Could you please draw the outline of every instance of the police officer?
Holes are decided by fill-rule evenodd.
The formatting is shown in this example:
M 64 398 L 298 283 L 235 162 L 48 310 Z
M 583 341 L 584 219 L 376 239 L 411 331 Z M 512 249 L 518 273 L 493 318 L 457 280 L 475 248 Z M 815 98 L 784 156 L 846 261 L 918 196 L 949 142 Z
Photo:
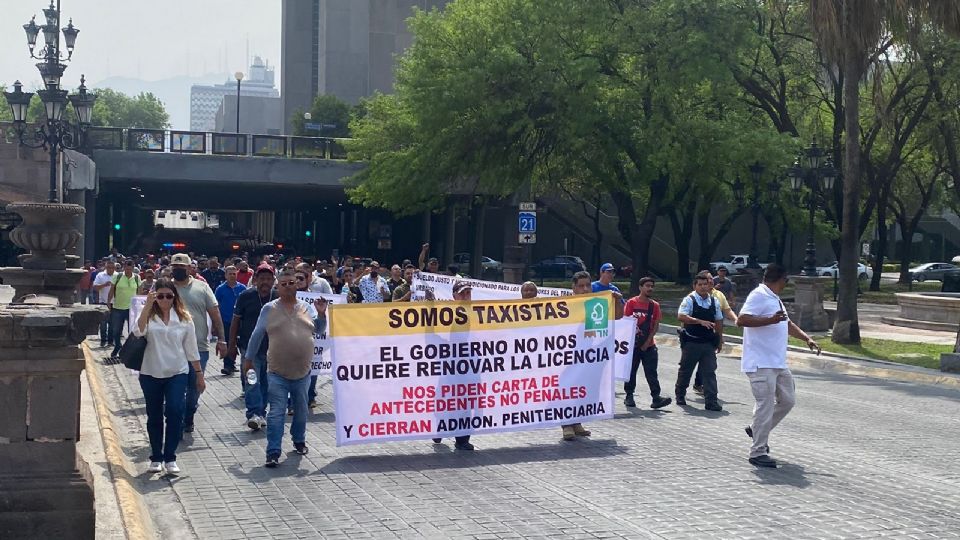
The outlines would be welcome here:
M 675 389 L 677 405 L 686 405 L 685 395 L 695 368 L 699 365 L 702 376 L 706 410 L 721 412 L 722 408 L 717 397 L 718 391 L 716 375 L 717 355 L 722 349 L 723 315 L 718 302 L 711 294 L 712 276 L 705 271 L 697 274 L 694 281 L 694 291 L 684 298 L 678 310 L 678 318 L 682 325 L 680 333 L 681 349 L 681 360 Z

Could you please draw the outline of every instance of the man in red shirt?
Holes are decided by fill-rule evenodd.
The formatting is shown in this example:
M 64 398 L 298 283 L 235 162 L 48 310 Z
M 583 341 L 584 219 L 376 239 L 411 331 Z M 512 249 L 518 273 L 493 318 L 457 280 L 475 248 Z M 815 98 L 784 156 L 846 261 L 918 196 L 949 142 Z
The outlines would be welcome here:
M 633 395 L 636 388 L 636 381 L 638 368 L 642 363 L 645 377 L 651 392 L 652 398 L 651 408 L 658 409 L 669 405 L 673 400 L 668 397 L 660 397 L 661 388 L 659 383 L 657 370 L 658 364 L 658 350 L 655 343 L 655 337 L 662 317 L 659 304 L 652 297 L 655 281 L 652 277 L 644 277 L 639 281 L 640 294 L 628 300 L 623 309 L 624 318 L 631 317 L 636 319 L 636 332 L 630 378 L 624 385 L 625 395 L 625 407 L 636 407 Z
M 249 268 L 248 262 L 245 260 L 238 257 L 235 261 L 238 271 L 238 275 L 237 280 L 245 286 L 249 286 L 250 279 L 253 277 L 253 272 Z

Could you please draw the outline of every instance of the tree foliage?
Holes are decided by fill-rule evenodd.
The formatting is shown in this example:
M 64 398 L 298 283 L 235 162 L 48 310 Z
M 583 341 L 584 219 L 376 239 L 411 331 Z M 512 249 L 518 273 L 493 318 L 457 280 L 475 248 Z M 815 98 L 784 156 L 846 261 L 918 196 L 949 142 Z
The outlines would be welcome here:
M 304 119 L 304 111 L 298 109 L 293 114 L 291 121 L 296 135 L 307 136 L 349 137 L 351 116 L 362 111 L 360 107 L 355 108 L 333 95 L 320 95 L 315 97 L 309 112 L 311 116 L 310 120 Z M 306 129 L 306 122 L 319 124 L 323 127 L 320 131 Z
M 93 90 L 97 97 L 92 113 L 91 124 L 95 126 L 144 128 L 149 129 L 163 129 L 169 127 L 169 116 L 162 102 L 153 93 L 142 93 L 133 97 L 108 88 Z M 34 94 L 27 112 L 27 121 L 32 123 L 45 121 L 44 107 L 38 95 Z M 11 112 L 4 96 L 0 93 L 0 120 L 12 120 Z M 72 106 L 68 104 L 62 118 L 75 122 L 76 118 Z
M 731 184 L 741 176 L 752 192 L 748 165 L 759 160 L 765 167 L 759 191 L 764 193 L 761 214 L 771 233 L 771 251 L 781 256 L 790 231 L 805 231 L 806 211 L 796 200 L 803 193 L 770 193 L 769 185 L 784 185 L 784 171 L 800 148 L 817 139 L 841 171 L 835 191 L 818 193 L 817 236 L 834 239 L 834 250 L 848 268 L 858 258 L 860 233 L 872 222 L 887 223 L 891 199 L 913 197 L 917 165 L 911 165 L 909 177 L 901 172 L 914 155 L 938 156 L 948 182 L 937 193 L 960 188 L 960 114 L 960 78 L 950 55 L 954 43 L 938 29 L 956 27 L 959 1 L 890 0 L 877 3 L 859 0 L 554 0 L 462 0 L 449 3 L 444 11 L 417 12 L 410 24 L 416 40 L 398 63 L 396 94 L 375 96 L 365 103 L 367 115 L 353 118 L 350 156 L 370 165 L 351 180 L 350 195 L 355 201 L 405 214 L 440 208 L 456 197 L 480 194 L 491 196 L 558 194 L 606 208 L 617 217 L 619 233 L 632 254 L 636 278 L 650 269 L 648 254 L 658 217 L 671 219 L 681 269 L 694 233 L 700 240 L 700 262 L 705 262 L 742 210 L 733 198 Z M 844 320 L 850 323 L 856 297 L 844 299 Z M 883 9 L 856 17 L 876 3 Z

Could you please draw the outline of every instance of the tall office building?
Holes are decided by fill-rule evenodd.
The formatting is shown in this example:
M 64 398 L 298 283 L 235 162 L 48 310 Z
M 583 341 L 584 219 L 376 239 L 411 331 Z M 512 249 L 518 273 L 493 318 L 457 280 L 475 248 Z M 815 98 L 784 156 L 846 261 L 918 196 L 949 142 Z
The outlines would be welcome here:
M 406 22 L 415 7 L 425 10 L 444 7 L 450 0 L 282 0 L 282 98 L 286 133 L 292 132 L 290 121 L 296 110 L 308 110 L 315 95 L 331 94 L 353 104 L 377 91 L 388 93 L 393 90 L 395 60 L 413 41 Z
M 226 95 L 237 95 L 237 84 L 235 79 L 218 85 L 192 85 L 191 93 L 190 130 L 195 131 L 214 131 L 216 127 L 216 117 Z M 275 70 L 259 57 L 254 57 L 254 61 L 245 77 L 240 83 L 240 93 L 242 97 L 279 98 L 279 93 L 275 86 Z

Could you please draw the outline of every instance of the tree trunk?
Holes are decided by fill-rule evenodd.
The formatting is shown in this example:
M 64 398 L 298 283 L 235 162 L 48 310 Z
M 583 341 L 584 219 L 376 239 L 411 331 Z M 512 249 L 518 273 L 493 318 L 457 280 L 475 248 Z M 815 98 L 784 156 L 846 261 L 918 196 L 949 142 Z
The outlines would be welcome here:
M 909 285 L 911 280 L 909 271 L 912 255 L 913 241 L 912 243 L 913 231 L 905 216 L 898 216 L 898 224 L 900 228 L 902 239 L 899 284 Z
M 591 218 L 593 223 L 595 236 L 595 242 L 593 246 L 591 255 L 593 268 L 599 268 L 600 264 L 603 235 L 601 227 L 601 220 L 600 197 L 598 197 L 596 201 L 595 210 Z
M 733 225 L 742 214 L 744 209 L 739 207 L 735 208 L 728 214 L 726 218 L 717 228 L 715 234 L 710 235 L 710 216 L 711 210 L 709 204 L 704 212 L 699 213 L 697 217 L 699 242 L 700 246 L 697 271 L 709 269 L 709 263 L 720 243 L 729 232 Z M 691 281 L 688 280 L 684 285 L 686 285 Z
M 858 279 L 857 273 L 859 233 L 860 188 L 861 180 L 860 176 L 859 101 L 858 87 L 861 71 L 853 54 L 847 54 L 844 63 L 844 84 L 845 130 L 846 136 L 844 161 L 843 216 L 841 235 L 841 251 L 839 259 L 839 283 L 836 318 L 832 335 L 832 342 L 844 344 L 860 344 L 860 336 L 857 307 Z M 848 24 L 852 24 L 851 6 L 845 4 L 843 16 Z
M 873 263 L 873 276 L 869 288 L 870 291 L 879 291 L 883 266 L 888 246 L 886 219 L 886 204 L 877 206 L 877 224 L 878 242 L 875 259 Z
M 650 196 L 642 219 L 638 224 L 635 206 L 631 194 L 620 189 L 611 190 L 610 194 L 618 211 L 618 228 L 631 249 L 633 268 L 630 283 L 630 295 L 636 295 L 639 291 L 639 278 L 649 275 L 649 251 L 657 220 L 667 193 L 669 177 L 665 175 L 661 175 L 650 184 Z
M 690 247 L 693 229 L 693 220 L 698 202 L 696 198 L 691 197 L 686 204 L 683 213 L 675 207 L 668 212 L 672 228 L 677 256 L 677 274 L 675 282 L 679 284 L 685 284 L 690 282 L 691 276 L 689 269 L 690 253 Z
M 485 221 L 487 205 L 487 198 L 481 197 L 480 203 L 474 203 L 473 210 L 475 215 L 473 221 L 474 231 L 473 248 L 471 256 L 470 275 L 477 279 L 484 279 L 483 272 L 483 249 L 484 241 Z

